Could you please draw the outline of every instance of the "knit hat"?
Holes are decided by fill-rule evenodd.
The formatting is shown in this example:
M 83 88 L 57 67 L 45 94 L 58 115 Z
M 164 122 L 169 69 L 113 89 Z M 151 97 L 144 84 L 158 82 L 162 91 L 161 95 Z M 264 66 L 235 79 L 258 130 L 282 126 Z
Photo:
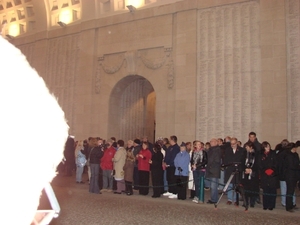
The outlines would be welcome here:
M 139 143 L 141 143 L 139 139 L 135 139 L 134 142 L 135 143 L 139 145 L 141 144 Z
M 186 147 L 186 145 L 183 141 L 180 146 L 181 147 Z

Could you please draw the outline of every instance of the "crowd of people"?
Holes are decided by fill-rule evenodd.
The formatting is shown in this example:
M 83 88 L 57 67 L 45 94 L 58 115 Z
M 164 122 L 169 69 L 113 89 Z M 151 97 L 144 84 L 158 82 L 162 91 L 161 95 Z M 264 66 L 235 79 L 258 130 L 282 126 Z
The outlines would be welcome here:
M 106 141 L 100 138 L 91 137 L 86 140 L 75 141 L 73 137 L 68 138 L 65 150 L 65 175 L 71 175 L 73 167 L 76 163 L 76 183 L 84 183 L 81 178 L 86 167 L 88 174 L 89 192 L 99 194 L 105 191 L 120 194 L 132 195 L 134 188 L 141 195 L 149 195 L 150 181 L 153 189 L 153 198 L 164 196 L 172 199 L 187 200 L 187 189 L 191 190 L 189 199 L 196 203 L 204 203 L 204 198 L 200 198 L 206 189 L 210 191 L 210 198 L 206 204 L 218 204 L 220 191 L 227 192 L 227 205 L 239 205 L 239 195 L 243 200 L 243 205 L 247 211 L 249 207 L 255 207 L 255 204 L 261 204 L 261 196 L 264 210 L 273 210 L 276 205 L 277 189 L 280 188 L 281 204 L 289 212 L 294 212 L 297 208 L 295 191 L 296 187 L 300 188 L 300 164 L 297 149 L 300 145 L 300 141 L 294 143 L 284 139 L 273 150 L 267 141 L 260 143 L 254 132 L 249 132 L 249 140 L 243 145 L 236 137 L 214 138 L 205 143 L 198 140 L 177 144 L 177 137 L 174 135 L 169 138 L 160 138 L 153 144 L 145 137 L 133 140 L 128 140 L 126 144 L 123 140 L 117 140 L 113 137 Z M 260 189 L 262 189 L 262 194 L 260 197 Z

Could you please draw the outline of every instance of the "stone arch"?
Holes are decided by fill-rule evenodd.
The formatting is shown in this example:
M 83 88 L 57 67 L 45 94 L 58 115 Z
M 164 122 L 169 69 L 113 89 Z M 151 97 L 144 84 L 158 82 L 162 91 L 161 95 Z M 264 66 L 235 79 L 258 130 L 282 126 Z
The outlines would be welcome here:
M 144 77 L 137 75 L 129 75 L 120 80 L 114 87 L 111 93 L 109 103 L 109 110 L 108 133 L 109 137 L 114 136 L 119 139 L 120 138 L 124 140 L 134 139 L 141 136 L 146 135 L 150 141 L 154 141 L 155 137 L 155 119 L 156 95 L 152 84 Z

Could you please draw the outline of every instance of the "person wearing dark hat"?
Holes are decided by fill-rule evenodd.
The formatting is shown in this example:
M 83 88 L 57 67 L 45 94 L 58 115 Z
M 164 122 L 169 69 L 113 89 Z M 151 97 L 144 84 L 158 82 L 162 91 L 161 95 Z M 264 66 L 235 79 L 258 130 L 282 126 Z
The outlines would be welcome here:
M 287 190 L 286 193 L 286 210 L 289 212 L 294 212 L 294 208 L 295 210 L 297 205 L 293 204 L 293 196 L 295 192 L 296 184 L 299 179 L 300 170 L 299 165 L 299 156 L 297 152 L 297 147 L 295 143 L 289 143 L 287 147 L 288 148 L 288 152 L 285 159 L 284 164 L 285 178 Z
M 176 156 L 174 160 L 175 171 L 175 175 L 177 184 L 177 193 L 178 191 L 177 199 L 184 200 L 186 199 L 186 192 L 188 179 L 189 173 L 190 156 L 188 152 L 186 150 L 186 145 L 183 141 L 182 144 L 180 146 L 180 151 Z
M 134 179 L 133 185 L 134 185 L 133 189 L 136 190 L 138 190 L 139 179 L 137 178 L 139 178 L 138 173 L 138 160 L 135 160 L 134 171 L 133 177 Z M 135 139 L 133 145 L 133 149 L 132 149 L 134 157 L 136 157 L 136 155 L 140 152 L 141 148 L 141 143 L 139 139 Z

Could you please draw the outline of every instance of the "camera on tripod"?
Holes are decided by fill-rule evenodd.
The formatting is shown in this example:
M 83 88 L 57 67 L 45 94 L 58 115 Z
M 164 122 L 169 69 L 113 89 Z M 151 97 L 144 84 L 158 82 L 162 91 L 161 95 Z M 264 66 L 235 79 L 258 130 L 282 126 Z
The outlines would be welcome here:
M 225 169 L 229 167 L 235 167 L 237 170 L 238 168 L 241 164 L 241 162 L 232 162 L 228 164 L 223 164 L 222 163 L 221 168 Z

